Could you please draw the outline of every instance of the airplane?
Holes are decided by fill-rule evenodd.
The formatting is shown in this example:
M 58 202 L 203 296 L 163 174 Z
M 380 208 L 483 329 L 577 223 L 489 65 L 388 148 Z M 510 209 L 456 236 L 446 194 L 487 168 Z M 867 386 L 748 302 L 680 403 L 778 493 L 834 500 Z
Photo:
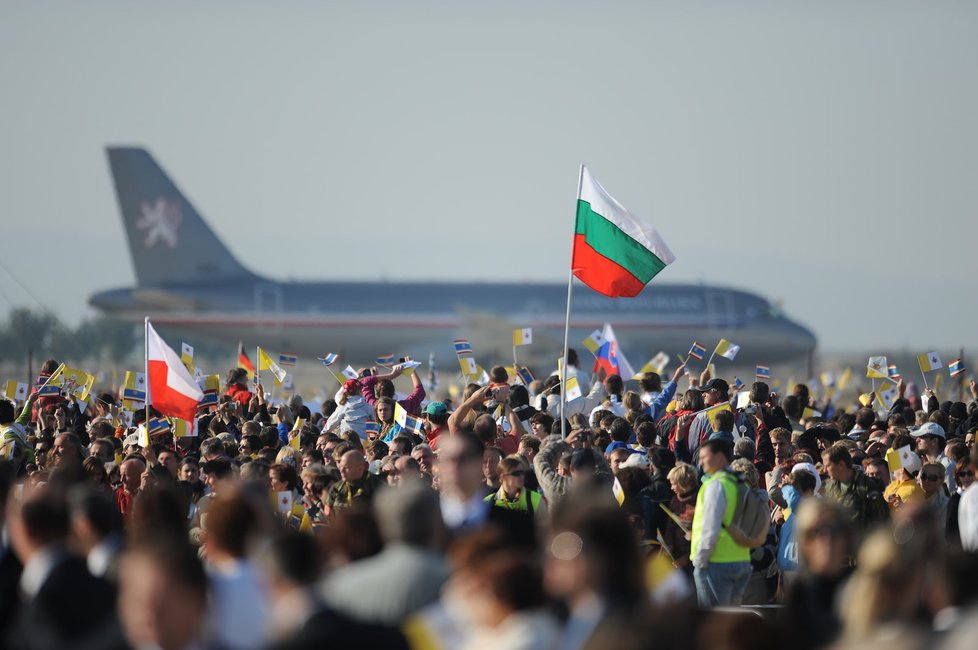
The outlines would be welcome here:
M 238 261 L 145 148 L 107 147 L 107 154 L 138 285 L 92 294 L 88 303 L 106 314 L 139 323 L 147 315 L 156 326 L 193 342 L 199 339 L 235 346 L 242 340 L 252 352 L 256 343 L 271 351 L 292 353 L 311 360 L 328 352 L 340 353 L 345 362 L 365 361 L 391 353 L 423 360 L 431 353 L 443 358 L 454 357 L 453 338 L 469 339 L 482 365 L 510 361 L 513 328 L 533 327 L 533 345 L 520 349 L 520 358 L 545 358 L 552 365 L 562 349 L 567 287 L 560 283 L 279 281 L 256 274 Z M 582 351 L 580 341 L 607 322 L 614 326 L 620 348 L 636 368 L 661 349 L 674 357 L 688 350 L 694 339 L 710 349 L 721 336 L 741 346 L 738 363 L 811 363 L 817 340 L 807 328 L 791 320 L 767 300 L 747 291 L 703 285 L 654 282 L 635 298 L 608 298 L 575 281 L 569 345 Z

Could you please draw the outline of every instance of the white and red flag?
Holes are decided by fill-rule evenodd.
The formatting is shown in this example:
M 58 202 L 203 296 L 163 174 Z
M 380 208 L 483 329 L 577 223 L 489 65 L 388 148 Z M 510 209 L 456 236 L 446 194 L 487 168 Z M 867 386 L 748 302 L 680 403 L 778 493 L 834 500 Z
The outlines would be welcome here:
M 203 392 L 183 363 L 180 355 L 167 345 L 156 332 L 147 318 L 145 322 L 146 372 L 148 379 L 147 402 L 163 415 L 174 417 L 193 422 L 196 415 L 198 403 L 203 397 Z

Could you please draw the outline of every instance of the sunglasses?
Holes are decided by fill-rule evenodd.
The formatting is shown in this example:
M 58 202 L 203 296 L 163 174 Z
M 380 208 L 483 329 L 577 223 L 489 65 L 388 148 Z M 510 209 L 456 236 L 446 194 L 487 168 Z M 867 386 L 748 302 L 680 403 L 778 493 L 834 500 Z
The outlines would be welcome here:
M 958 476 L 961 478 L 975 477 L 975 472 L 971 470 L 966 470 L 958 472 Z
M 943 478 L 941 476 L 930 474 L 921 474 L 920 476 L 922 481 L 939 481 Z

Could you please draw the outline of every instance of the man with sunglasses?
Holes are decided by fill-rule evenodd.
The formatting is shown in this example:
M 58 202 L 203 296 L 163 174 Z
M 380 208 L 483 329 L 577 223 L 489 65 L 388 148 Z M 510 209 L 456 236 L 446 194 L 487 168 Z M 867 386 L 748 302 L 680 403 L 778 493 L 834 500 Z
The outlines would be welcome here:
M 934 515 L 938 522 L 939 530 L 945 530 L 947 511 L 949 497 L 943 488 L 944 476 L 944 466 L 938 462 L 928 462 L 923 464 L 917 480 L 924 493 L 926 507 Z
M 936 462 L 941 464 L 944 469 L 944 482 L 947 487 L 948 493 L 953 493 L 956 489 L 954 475 L 955 463 L 943 453 L 946 440 L 946 435 L 943 427 L 934 422 L 927 422 L 910 433 L 916 440 L 916 448 L 919 454 L 925 457 L 927 462 Z

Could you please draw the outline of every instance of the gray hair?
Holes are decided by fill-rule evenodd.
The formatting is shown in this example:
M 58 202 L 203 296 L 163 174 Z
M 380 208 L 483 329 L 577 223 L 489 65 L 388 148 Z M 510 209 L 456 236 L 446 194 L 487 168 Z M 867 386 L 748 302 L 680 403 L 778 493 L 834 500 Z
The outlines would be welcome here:
M 742 437 L 734 444 L 734 456 L 740 458 L 744 458 L 752 462 L 754 461 L 756 454 L 756 445 L 750 438 Z

